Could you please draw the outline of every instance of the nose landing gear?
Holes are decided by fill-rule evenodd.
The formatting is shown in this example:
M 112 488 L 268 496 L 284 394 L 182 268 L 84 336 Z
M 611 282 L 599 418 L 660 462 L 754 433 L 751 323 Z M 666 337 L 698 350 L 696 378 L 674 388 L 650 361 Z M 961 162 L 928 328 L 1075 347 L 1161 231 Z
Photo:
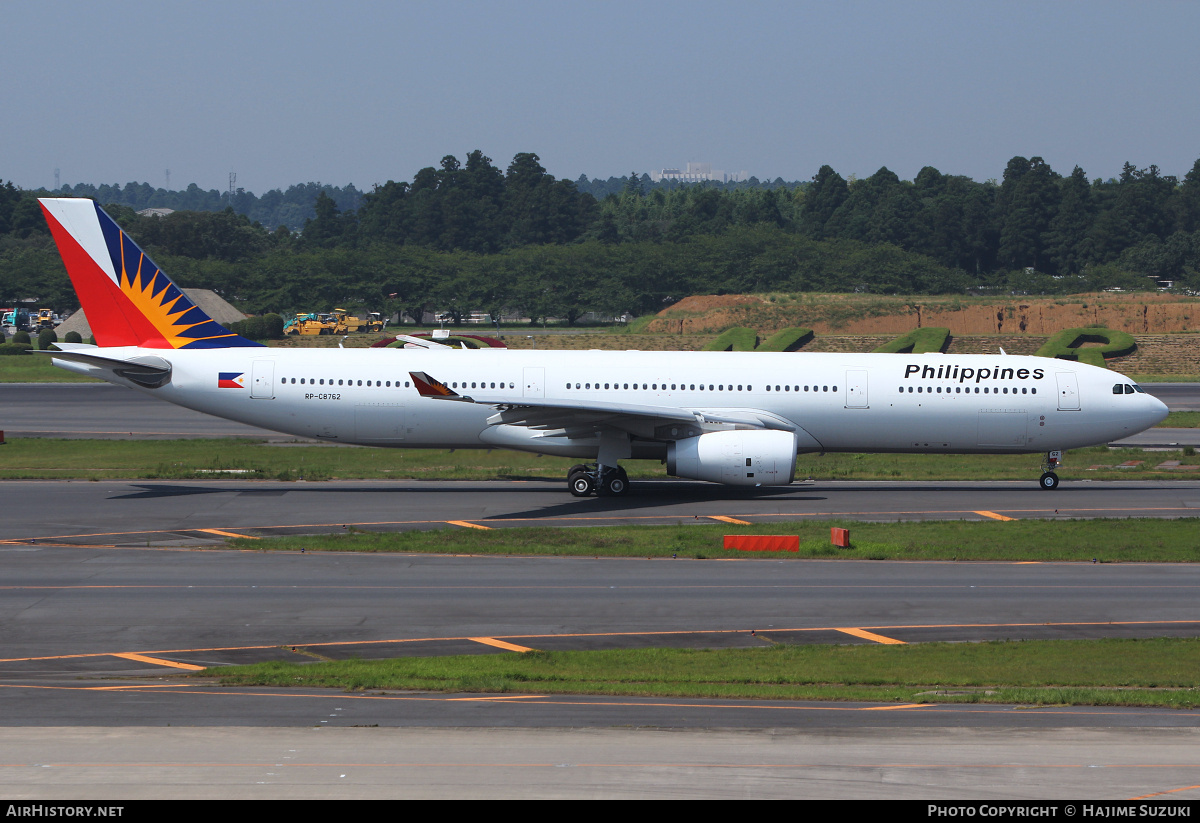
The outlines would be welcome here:
M 1039 484 L 1042 489 L 1047 490 L 1051 490 L 1056 489 L 1059 485 L 1059 478 L 1054 470 L 1058 467 L 1062 457 L 1062 453 L 1059 449 L 1047 453 L 1042 467 L 1043 473 L 1040 478 Z

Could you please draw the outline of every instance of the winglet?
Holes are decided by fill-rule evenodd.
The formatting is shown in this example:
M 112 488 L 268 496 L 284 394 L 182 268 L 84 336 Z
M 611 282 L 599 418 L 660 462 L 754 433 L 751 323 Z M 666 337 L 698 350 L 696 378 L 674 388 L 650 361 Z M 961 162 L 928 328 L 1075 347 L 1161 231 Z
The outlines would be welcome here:
M 415 387 L 421 396 L 430 398 L 470 402 L 474 402 L 472 398 L 458 394 L 443 383 L 424 372 L 409 372 Z

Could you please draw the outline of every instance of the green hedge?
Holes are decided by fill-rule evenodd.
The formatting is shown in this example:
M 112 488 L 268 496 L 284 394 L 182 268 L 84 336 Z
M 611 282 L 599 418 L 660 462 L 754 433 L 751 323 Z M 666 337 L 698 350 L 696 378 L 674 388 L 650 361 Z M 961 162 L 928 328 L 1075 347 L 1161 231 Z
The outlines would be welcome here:
M 1035 354 L 1041 356 L 1075 361 L 1105 368 L 1105 359 L 1131 354 L 1137 348 L 1135 340 L 1130 334 L 1102 327 L 1084 327 L 1064 330 L 1052 336 Z M 1079 348 L 1085 343 L 1101 343 L 1098 347 Z
M 808 344 L 814 337 L 813 330 L 808 328 L 792 327 L 781 330 L 764 341 L 754 350 L 764 352 L 789 352 L 798 350 Z
M 56 333 L 53 329 L 43 329 L 38 333 L 37 342 L 37 347 L 41 350 L 48 350 L 53 344 L 58 342 L 58 337 Z
M 284 320 L 279 314 L 265 314 L 265 315 L 250 317 L 230 325 L 230 330 L 239 335 L 251 340 L 281 339 L 283 336 Z
M 75 331 L 70 331 L 65 334 L 64 342 L 79 344 L 83 342 L 80 334 Z
M 31 344 L 32 342 L 28 332 L 23 331 L 19 331 L 14 334 L 11 343 L 18 343 Z
M 910 353 L 914 354 L 943 352 L 948 345 L 950 337 L 948 328 L 936 327 L 924 327 L 913 330 L 875 349 L 874 353 Z
M 745 327 L 734 327 L 725 331 L 703 347 L 701 351 L 754 351 L 758 342 L 757 332 L 753 329 Z
M 4 343 L 0 344 L 0 356 L 16 356 L 23 355 L 33 348 L 32 344 L 26 343 Z

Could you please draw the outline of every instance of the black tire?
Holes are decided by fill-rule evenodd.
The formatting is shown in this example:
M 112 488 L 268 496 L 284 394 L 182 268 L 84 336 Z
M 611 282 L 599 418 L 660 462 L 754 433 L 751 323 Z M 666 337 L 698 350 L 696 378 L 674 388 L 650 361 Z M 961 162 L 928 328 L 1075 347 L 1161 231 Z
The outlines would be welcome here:
M 1059 477 L 1053 472 L 1045 472 L 1040 479 L 1040 487 L 1044 490 L 1055 490 L 1059 485 Z
M 627 475 L 624 469 L 618 467 L 610 473 L 605 479 L 603 489 L 603 493 L 607 496 L 622 496 L 628 493 L 629 489 L 629 483 Z
M 593 480 L 586 471 L 572 471 L 568 476 L 569 489 L 572 495 L 576 497 L 584 497 L 589 496 L 595 492 L 595 486 Z

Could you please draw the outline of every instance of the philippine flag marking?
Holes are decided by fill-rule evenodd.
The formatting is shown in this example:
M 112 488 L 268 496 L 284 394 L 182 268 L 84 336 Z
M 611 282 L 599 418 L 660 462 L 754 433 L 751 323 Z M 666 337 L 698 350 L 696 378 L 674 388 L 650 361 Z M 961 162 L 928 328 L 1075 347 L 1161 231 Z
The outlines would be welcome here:
M 218 388 L 227 388 L 240 389 L 245 388 L 245 382 L 244 373 L 223 372 L 219 373 Z

